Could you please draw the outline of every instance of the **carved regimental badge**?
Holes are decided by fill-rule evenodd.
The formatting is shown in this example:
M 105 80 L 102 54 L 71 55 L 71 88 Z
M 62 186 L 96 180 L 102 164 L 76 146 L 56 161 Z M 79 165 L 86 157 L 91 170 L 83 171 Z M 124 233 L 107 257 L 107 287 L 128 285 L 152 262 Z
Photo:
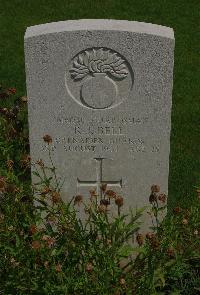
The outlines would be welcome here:
M 133 83 L 133 73 L 129 64 L 120 54 L 110 49 L 104 48 L 91 48 L 78 53 L 71 61 L 66 78 L 67 88 L 70 94 L 79 104 L 92 109 L 104 109 L 111 108 L 118 105 L 127 98 L 132 87 Z

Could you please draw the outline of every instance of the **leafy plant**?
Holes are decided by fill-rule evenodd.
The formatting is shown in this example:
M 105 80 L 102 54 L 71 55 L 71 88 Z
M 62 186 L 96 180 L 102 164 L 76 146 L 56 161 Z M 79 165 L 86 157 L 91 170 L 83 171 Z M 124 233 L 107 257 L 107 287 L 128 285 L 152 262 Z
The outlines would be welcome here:
M 199 258 L 199 189 L 197 188 L 198 197 L 194 205 L 186 209 L 177 206 L 165 216 L 167 195 L 161 193 L 159 185 L 152 185 L 149 200 L 150 204 L 149 215 L 152 221 L 150 231 L 144 234 L 140 230 L 140 217 L 145 209 L 123 213 L 123 197 L 118 195 L 104 184 L 101 186 L 102 197 L 100 201 L 95 190 L 89 192 L 87 201 L 81 195 L 73 196 L 69 202 L 63 202 L 61 192 L 62 184 L 56 174 L 56 169 L 51 158 L 51 148 L 52 138 L 48 134 L 43 137 L 49 148 L 50 166 L 46 166 L 42 160 L 38 160 L 34 165 L 34 170 L 39 180 L 34 187 L 30 185 L 30 157 L 28 153 L 26 122 L 25 113 L 26 98 L 18 98 L 14 100 L 18 110 L 14 112 L 13 107 L 0 109 L 1 141 L 0 215 L 0 294 L 79 294 L 107 294 L 111 295 L 130 294 L 142 295 L 147 294 L 198 294 L 200 289 Z M 1 99 L 8 99 L 10 95 L 15 95 L 15 91 L 2 89 Z M 116 214 L 109 214 L 113 203 L 116 207 Z M 79 210 L 85 213 L 84 219 L 80 219 Z M 17 129 L 19 119 L 22 128 Z M 9 132 L 14 129 L 14 134 Z

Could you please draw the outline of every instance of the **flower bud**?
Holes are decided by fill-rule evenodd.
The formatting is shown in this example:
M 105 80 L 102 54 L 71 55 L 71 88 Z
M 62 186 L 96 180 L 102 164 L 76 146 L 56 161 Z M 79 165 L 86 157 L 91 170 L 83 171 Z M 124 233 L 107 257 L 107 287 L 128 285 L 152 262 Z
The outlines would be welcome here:
M 142 246 L 144 242 L 144 236 L 141 234 L 137 234 L 136 239 L 139 246 Z
M 74 205 L 77 205 L 75 204 L 79 205 L 80 205 L 80 204 L 83 200 L 83 196 L 81 195 L 76 195 L 74 199 Z
M 90 190 L 89 193 L 90 191 L 90 196 L 93 197 L 97 197 L 97 195 L 96 190 Z
M 174 257 L 175 253 L 174 254 L 174 250 L 171 246 L 170 248 L 168 248 L 166 252 L 169 257 Z
M 19 99 L 23 102 L 27 102 L 28 100 L 27 96 L 23 96 Z
M 44 162 L 40 159 L 36 161 L 36 165 L 37 163 L 40 167 L 44 167 Z
M 44 262 L 44 266 L 47 270 L 49 267 L 49 262 L 47 261 Z
M 149 198 L 149 201 L 152 205 L 152 203 L 157 201 L 157 197 L 155 193 L 152 193 Z
M 178 214 L 183 210 L 179 207 L 175 207 L 173 210 L 173 212 L 176 214 Z
M 108 206 L 110 204 L 109 200 L 103 199 L 101 200 L 100 201 L 100 205 L 103 205 Z
M 188 223 L 188 221 L 185 217 L 182 221 L 183 226 L 184 225 L 187 225 Z
M 123 286 L 127 283 L 126 282 L 124 278 L 120 278 L 120 285 Z
M 12 160 L 7 160 L 6 164 L 7 164 L 8 169 L 11 170 L 13 169 L 14 161 Z
M 107 211 L 107 207 L 104 205 L 102 204 L 98 206 L 97 211 L 97 212 L 102 213 L 106 213 Z
M 160 195 L 159 193 L 158 199 L 160 202 L 165 203 L 167 198 L 167 196 L 165 194 L 161 193 Z
M 8 88 L 7 91 L 8 94 L 11 95 L 16 93 L 16 88 Z
M 34 225 L 31 225 L 29 230 L 31 235 L 34 235 L 38 230 L 36 226 L 37 225 L 32 224 Z
M 45 142 L 49 144 L 52 143 L 52 137 L 50 135 L 47 135 L 43 136 L 44 143 Z
M 86 267 L 86 271 L 89 272 L 91 272 L 93 270 L 93 266 L 92 263 L 87 263 Z
M 56 272 L 61 272 L 62 271 L 62 267 L 61 264 L 57 264 L 55 267 Z
M 113 190 L 107 190 L 106 193 L 107 196 L 111 198 L 116 198 L 117 195 L 116 194 Z
M 59 203 L 61 200 L 60 194 L 57 192 L 55 191 L 51 193 L 52 203 L 55 204 Z
M 35 250 L 39 250 L 41 246 L 40 242 L 36 240 L 35 239 L 32 243 L 32 248 Z
M 151 191 L 152 193 L 156 193 L 160 192 L 160 186 L 156 185 L 152 185 L 151 187 Z
M 124 202 L 123 197 L 119 196 L 117 196 L 115 200 L 115 204 L 119 207 L 123 206 L 123 200 Z
M 0 192 L 4 192 L 6 188 L 6 178 L 2 176 L 0 176 Z

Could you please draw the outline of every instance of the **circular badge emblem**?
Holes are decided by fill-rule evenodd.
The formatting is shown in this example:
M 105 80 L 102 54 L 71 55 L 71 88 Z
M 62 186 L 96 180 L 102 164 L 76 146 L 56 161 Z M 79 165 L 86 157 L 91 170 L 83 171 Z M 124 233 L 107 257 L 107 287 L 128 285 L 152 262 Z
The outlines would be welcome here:
M 133 85 L 133 72 L 127 60 L 118 53 L 113 50 L 105 48 L 89 48 L 79 53 L 73 57 L 68 66 L 68 69 L 66 73 L 66 84 L 68 92 L 75 101 L 81 105 L 91 109 L 97 109 L 101 110 L 115 107 L 123 102 L 128 97 Z

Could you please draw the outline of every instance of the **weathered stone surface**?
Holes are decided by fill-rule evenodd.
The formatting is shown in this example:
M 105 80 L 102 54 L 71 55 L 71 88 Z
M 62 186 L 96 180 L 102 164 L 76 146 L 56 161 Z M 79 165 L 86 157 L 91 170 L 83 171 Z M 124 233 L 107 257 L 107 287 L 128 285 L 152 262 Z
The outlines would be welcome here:
M 172 97 L 173 63 L 174 37 L 172 29 L 156 25 L 129 21 L 101 20 L 78 20 L 46 24 L 28 28 L 25 37 L 25 48 L 27 83 L 27 89 L 29 100 L 29 119 L 31 154 L 33 161 L 41 158 L 48 162 L 48 155 L 42 138 L 46 133 L 53 137 L 53 157 L 60 176 L 66 179 L 63 188 L 63 194 L 66 199 L 78 193 L 88 196 L 88 190 L 95 187 L 100 194 L 100 183 L 108 183 L 108 187 L 113 189 L 124 196 L 125 207 L 147 205 L 151 184 L 159 184 L 164 192 L 168 192 L 168 174 L 169 166 L 171 111 Z

